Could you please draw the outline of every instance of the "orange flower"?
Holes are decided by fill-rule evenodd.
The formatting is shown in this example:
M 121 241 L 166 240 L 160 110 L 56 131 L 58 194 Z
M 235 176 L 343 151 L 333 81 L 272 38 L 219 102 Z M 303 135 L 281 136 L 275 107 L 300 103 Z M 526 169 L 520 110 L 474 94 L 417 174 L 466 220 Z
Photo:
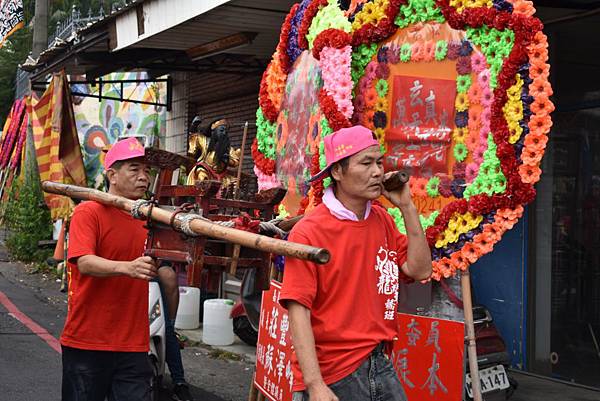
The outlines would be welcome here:
M 452 276 L 455 270 L 453 267 L 451 260 L 446 257 L 441 259 L 437 262 L 437 266 L 438 270 L 440 273 L 444 278 L 448 278 Z
M 499 241 L 500 241 L 501 237 L 502 237 L 503 231 L 500 230 L 498 226 L 493 223 L 494 224 L 488 224 L 484 226 L 483 232 L 485 233 L 489 233 L 493 239 L 494 244 L 495 243 Z
M 421 178 L 411 177 L 409 181 L 409 186 L 412 194 L 417 197 L 426 197 L 427 195 L 427 186 L 428 180 L 425 178 Z
M 453 267 L 455 270 L 459 270 L 463 271 L 467 269 L 470 263 L 469 263 L 467 259 L 463 256 L 461 251 L 457 251 L 452 254 L 450 259 Z
M 461 252 L 464 258 L 468 260 L 471 263 L 475 263 L 477 260 L 481 255 L 480 251 L 479 253 L 479 248 L 475 247 L 472 242 L 468 242 L 462 247 Z
M 374 88 L 371 88 L 366 92 L 364 96 L 365 102 L 367 107 L 373 107 L 373 105 L 377 102 L 378 98 L 378 94 Z
M 432 273 L 430 277 L 433 280 L 440 281 L 442 277 L 439 271 L 439 270 L 435 264 L 438 262 L 433 262 L 432 269 Z
M 534 96 L 535 98 L 540 97 L 544 97 L 542 96 L 548 97 L 552 95 L 553 91 L 548 81 L 542 77 L 537 77 L 539 78 L 534 79 L 532 83 L 529 86 L 530 95 Z
M 514 6 L 513 12 L 517 14 L 521 14 L 529 17 L 534 15 L 535 13 L 535 9 L 532 2 L 531 1 L 521 0 L 517 0 L 513 2 L 513 8 Z
M 477 83 L 475 80 L 468 91 L 468 98 L 470 103 L 473 104 L 480 104 L 480 100 L 482 92 L 482 91 L 480 87 Z
M 507 231 L 513 228 L 517 220 L 509 220 L 497 215 L 496 214 L 494 224 L 498 225 L 503 231 Z
M 552 126 L 552 121 L 549 115 L 541 116 L 533 115 L 530 120 L 528 124 L 532 134 L 544 135 L 547 134 Z
M 547 37 L 542 31 L 538 31 L 534 36 L 528 48 L 529 49 L 536 49 L 540 48 L 547 49 L 548 47 L 548 42 Z
M 414 61 L 423 61 L 425 57 L 425 50 L 423 45 L 419 42 L 414 42 L 411 47 L 411 60 Z
M 498 210 L 496 214 L 496 216 L 500 216 L 504 218 L 516 221 L 518 218 L 522 217 L 522 216 L 524 209 L 522 205 L 520 205 L 513 209 L 507 208 Z
M 548 59 L 548 52 L 547 48 L 538 48 L 540 47 L 532 49 L 532 50 L 530 54 L 530 58 L 531 62 L 547 63 Z
M 480 108 L 476 107 L 477 108 L 470 108 L 469 111 L 469 119 L 468 123 L 469 131 L 478 133 L 480 130 L 482 125 L 481 116 L 482 112 Z
M 539 151 L 545 149 L 548 141 L 548 137 L 546 135 L 534 133 L 530 133 L 525 137 L 524 144 L 526 149 L 535 150 Z
M 541 169 L 537 166 L 533 166 L 524 164 L 519 167 L 519 173 L 523 182 L 526 183 L 533 184 L 539 181 L 541 174 Z
M 530 108 L 532 112 L 538 115 L 547 115 L 551 113 L 555 108 L 553 104 L 547 96 L 538 96 L 531 105 Z
M 423 49 L 424 55 L 424 61 L 432 61 L 435 59 L 435 55 L 436 45 L 433 41 L 427 41 Z
M 524 164 L 534 166 L 538 166 L 543 156 L 544 152 L 543 150 L 524 147 L 522 153 L 521 158 Z
M 548 64 L 544 62 L 538 62 L 534 60 L 529 60 L 531 61 L 530 72 L 531 77 L 534 79 L 538 77 L 543 77 L 548 80 L 549 74 L 549 68 L 550 68 Z
M 470 151 L 473 152 L 476 150 L 479 144 L 479 133 L 475 131 L 470 131 L 469 135 L 466 138 L 466 139 L 465 143 Z
M 488 233 L 483 232 L 473 237 L 473 242 L 474 246 L 479 248 L 479 252 L 483 255 L 488 253 L 492 251 L 494 244 L 493 237 Z

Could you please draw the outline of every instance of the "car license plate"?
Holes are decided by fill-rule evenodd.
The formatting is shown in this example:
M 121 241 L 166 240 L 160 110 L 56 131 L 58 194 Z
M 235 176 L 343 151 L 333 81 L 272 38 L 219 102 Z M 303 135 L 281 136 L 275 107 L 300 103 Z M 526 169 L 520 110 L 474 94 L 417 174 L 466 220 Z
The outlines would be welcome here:
M 486 393 L 492 391 L 505 389 L 510 386 L 506 372 L 503 365 L 499 365 L 485 369 L 479 371 L 482 393 Z M 472 383 L 470 374 L 466 373 L 466 381 L 465 385 L 467 393 L 473 399 Z

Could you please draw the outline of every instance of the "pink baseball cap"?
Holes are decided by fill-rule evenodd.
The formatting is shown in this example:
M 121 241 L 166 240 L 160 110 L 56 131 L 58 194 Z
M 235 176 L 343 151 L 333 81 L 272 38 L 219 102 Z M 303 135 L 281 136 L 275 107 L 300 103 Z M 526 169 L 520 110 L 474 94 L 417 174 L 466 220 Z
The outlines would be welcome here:
M 116 162 L 145 156 L 145 149 L 137 139 L 131 136 L 130 138 L 124 139 L 117 142 L 109 149 L 105 157 L 104 164 L 106 171 Z
M 364 126 L 358 125 L 348 128 L 343 128 L 324 138 L 324 146 L 325 156 L 327 164 L 325 168 L 309 179 L 309 183 L 320 179 L 329 172 L 329 170 L 333 164 L 345 158 L 349 157 L 362 151 L 369 147 L 376 145 L 379 146 L 379 142 L 375 139 L 372 131 Z

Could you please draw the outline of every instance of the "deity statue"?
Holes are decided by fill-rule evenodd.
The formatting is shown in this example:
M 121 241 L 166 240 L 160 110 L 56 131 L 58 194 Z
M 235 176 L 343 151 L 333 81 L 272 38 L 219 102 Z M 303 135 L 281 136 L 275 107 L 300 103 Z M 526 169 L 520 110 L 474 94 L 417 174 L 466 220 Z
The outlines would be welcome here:
M 219 119 L 212 122 L 201 132 L 199 128 L 200 122 L 200 117 L 195 117 L 190 128 L 190 134 L 188 140 L 188 156 L 192 157 L 196 160 L 196 164 L 187 176 L 186 185 L 194 185 L 197 181 L 210 180 L 222 181 L 223 188 L 236 182 L 236 177 L 229 173 L 228 168 L 237 168 L 239 164 L 241 151 L 240 149 L 233 149 L 230 144 L 230 140 L 227 132 L 229 127 L 226 119 Z

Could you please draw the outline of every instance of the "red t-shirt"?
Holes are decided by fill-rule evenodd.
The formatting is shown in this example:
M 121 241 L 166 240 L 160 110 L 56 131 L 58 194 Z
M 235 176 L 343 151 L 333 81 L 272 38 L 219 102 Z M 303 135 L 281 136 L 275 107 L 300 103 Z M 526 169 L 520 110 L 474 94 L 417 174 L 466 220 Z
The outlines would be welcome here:
M 323 378 L 326 384 L 334 383 L 356 370 L 378 343 L 392 340 L 397 334 L 395 320 L 397 304 L 398 279 L 405 276 L 399 269 L 406 260 L 407 241 L 405 236 L 398 232 L 391 216 L 382 207 L 374 205 L 367 219 L 359 221 L 339 220 L 331 214 L 325 205 L 321 204 L 309 215 L 296 224 L 289 236 L 290 241 L 326 248 L 331 252 L 331 259 L 327 264 L 321 265 L 299 259 L 287 258 L 280 301 L 285 308 L 287 300 L 293 300 L 311 309 L 311 322 L 315 339 L 316 352 Z M 305 389 L 298 363 L 294 354 L 293 359 L 294 384 L 293 391 L 301 391 Z
M 141 279 L 135 279 L 125 276 L 99 277 L 81 274 L 76 264 L 68 262 L 69 289 L 67 318 L 61 338 L 61 344 L 78 349 L 130 352 L 147 352 L 149 348 L 148 290 L 148 282 Z M 116 208 L 89 201 L 76 206 L 70 225 L 68 257 L 69 262 L 83 255 L 95 255 L 106 259 L 118 261 L 131 261 L 143 255 L 147 232 L 142 221 L 135 219 L 127 213 Z

